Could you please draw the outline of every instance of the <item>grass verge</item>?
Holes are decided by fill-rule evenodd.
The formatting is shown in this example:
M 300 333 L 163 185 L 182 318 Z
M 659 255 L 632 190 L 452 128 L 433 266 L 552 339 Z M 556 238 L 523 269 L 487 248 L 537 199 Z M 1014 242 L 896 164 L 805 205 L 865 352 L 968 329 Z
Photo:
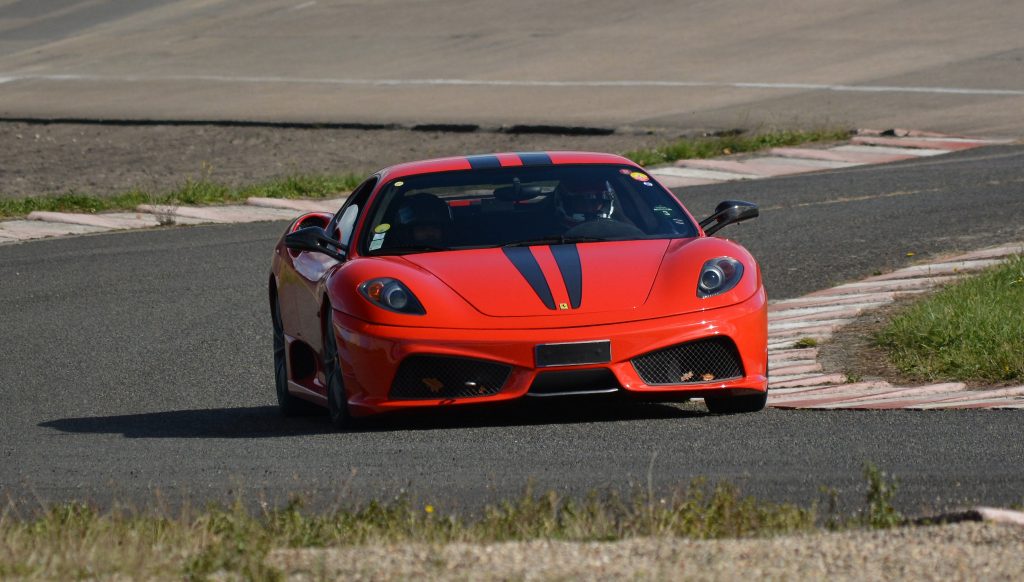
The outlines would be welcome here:
M 203 579 L 229 572 L 245 579 L 277 579 L 283 574 L 268 567 L 265 560 L 271 550 L 287 548 L 333 547 L 412 542 L 434 544 L 458 542 L 477 544 L 522 540 L 609 541 L 643 537 L 674 537 L 700 539 L 765 537 L 780 534 L 819 531 L 822 520 L 816 503 L 809 507 L 765 502 L 741 495 L 735 486 L 725 483 L 714 485 L 699 479 L 665 499 L 642 489 L 629 496 L 590 494 L 578 500 L 551 493 L 537 495 L 528 491 L 520 498 L 487 507 L 471 517 L 445 513 L 432 506 L 414 506 L 405 500 L 386 504 L 373 502 L 359 508 L 320 513 L 306 512 L 298 499 L 281 508 L 251 512 L 240 502 L 230 507 L 213 507 L 200 511 L 182 510 L 176 515 L 115 509 L 102 512 L 88 505 L 76 503 L 59 505 L 23 518 L 12 505 L 0 517 L 0 578 L 50 579 L 126 577 L 136 579 L 169 578 Z M 827 518 L 828 527 L 889 527 L 904 522 L 890 504 L 895 488 L 878 469 L 866 464 L 867 492 L 865 509 L 846 519 Z
M 349 173 L 338 175 L 297 175 L 241 187 L 233 187 L 206 180 L 188 181 L 177 189 L 167 192 L 149 192 L 137 189 L 109 196 L 101 196 L 72 192 L 55 196 L 0 199 L 0 218 L 22 217 L 33 211 L 92 213 L 132 209 L 140 204 L 185 205 L 205 205 L 241 202 L 250 197 L 291 198 L 328 198 L 353 189 L 361 181 L 362 176 Z M 684 158 L 704 158 L 812 142 L 842 140 L 849 136 L 848 130 L 822 130 L 809 132 L 797 131 L 773 131 L 748 134 L 736 132 L 725 135 L 683 139 L 661 147 L 627 152 L 622 154 L 642 165 L 665 163 Z
M 845 129 L 824 129 L 813 131 L 795 131 L 781 130 L 750 133 L 736 132 L 716 136 L 683 139 L 660 147 L 627 152 L 622 155 L 644 166 L 648 166 L 667 163 L 682 159 L 701 159 L 740 153 L 753 152 L 774 147 L 791 146 L 808 143 L 849 139 L 850 131 Z
M 1008 383 L 1024 381 L 1024 257 L 1017 257 L 979 275 L 950 286 L 900 311 L 874 340 L 888 351 L 891 359 L 900 372 L 914 379 L 930 381 L 941 380 Z
M 205 180 L 191 181 L 170 192 L 154 193 L 138 190 L 133 190 L 111 196 L 101 196 L 73 193 L 47 197 L 30 197 L 15 199 L 0 199 L 0 218 L 24 216 L 33 211 L 45 211 L 91 213 L 118 210 L 130 210 L 141 204 L 188 205 L 205 205 L 241 202 L 250 197 L 289 198 L 329 198 L 351 190 L 363 179 L 354 174 L 332 176 L 297 175 L 247 186 L 233 187 Z

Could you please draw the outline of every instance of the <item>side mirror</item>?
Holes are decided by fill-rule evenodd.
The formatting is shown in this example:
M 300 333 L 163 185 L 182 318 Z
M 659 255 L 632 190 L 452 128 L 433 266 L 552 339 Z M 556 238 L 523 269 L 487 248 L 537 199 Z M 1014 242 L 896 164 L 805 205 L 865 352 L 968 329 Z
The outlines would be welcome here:
M 700 226 L 708 236 L 712 235 L 725 226 L 758 217 L 759 215 L 759 210 L 756 204 L 749 202 L 734 200 L 726 200 L 717 205 L 713 214 L 700 222 Z
M 346 245 L 329 237 L 323 228 L 316 226 L 308 226 L 287 234 L 284 238 L 285 246 L 289 249 L 299 251 L 315 252 L 324 254 L 339 261 L 345 260 Z

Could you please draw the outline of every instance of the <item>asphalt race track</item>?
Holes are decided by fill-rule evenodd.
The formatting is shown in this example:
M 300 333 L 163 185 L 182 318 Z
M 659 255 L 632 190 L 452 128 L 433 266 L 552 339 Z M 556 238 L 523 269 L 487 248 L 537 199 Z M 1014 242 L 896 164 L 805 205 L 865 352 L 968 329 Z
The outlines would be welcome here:
M 429 2 L 363 0 L 0 0 L 0 117 L 192 120 L 237 120 L 303 123 L 541 125 L 693 129 L 772 126 L 904 127 L 985 136 L 1018 136 L 1024 133 L 1023 3 L 1003 0 L 905 2 L 900 0 L 790 0 L 784 4 L 754 0 L 707 2 L 649 0 L 640 5 L 612 0 L 573 1 L 519 0 L 514 11 L 499 0 L 433 0 Z
M 279 501 L 296 492 L 317 503 L 388 498 L 405 493 L 440 505 L 471 505 L 522 492 L 525 486 L 571 492 L 652 484 L 663 492 L 700 476 L 732 480 L 748 493 L 772 499 L 807 502 L 819 498 L 819 486 L 837 487 L 845 504 L 863 496 L 862 463 L 869 460 L 900 478 L 899 507 L 916 513 L 973 502 L 1001 505 L 1024 502 L 1019 411 L 865 412 L 772 411 L 736 417 L 709 417 L 700 406 L 631 405 L 576 400 L 525 407 L 467 409 L 403 418 L 358 433 L 332 433 L 323 417 L 280 419 L 274 406 L 266 284 L 271 248 L 284 225 L 267 223 L 150 230 L 0 246 L 0 300 L 5 334 L 0 359 L 0 492 L 26 504 L 69 499 L 128 502 L 225 500 L 242 493 L 245 499 Z M 765 209 L 760 219 L 728 230 L 760 257 L 771 297 L 785 298 L 909 263 L 908 251 L 919 257 L 1024 239 L 1024 146 L 986 148 L 942 157 L 812 175 L 686 189 L 681 196 L 699 217 L 724 198 L 754 199 Z

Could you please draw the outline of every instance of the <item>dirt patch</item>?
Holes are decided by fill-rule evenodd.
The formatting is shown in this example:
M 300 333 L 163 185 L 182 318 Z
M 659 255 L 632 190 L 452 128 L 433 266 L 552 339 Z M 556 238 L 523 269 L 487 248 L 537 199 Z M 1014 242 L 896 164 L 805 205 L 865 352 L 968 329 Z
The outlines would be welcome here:
M 886 349 L 877 345 L 873 339 L 903 309 L 935 292 L 900 298 L 891 304 L 862 314 L 835 333 L 830 340 L 819 345 L 818 360 L 825 370 L 845 373 L 851 381 L 884 380 L 896 386 L 911 386 L 937 382 L 964 382 L 968 388 L 990 388 L 1016 385 L 1020 383 L 971 380 L 963 380 L 955 378 L 925 378 L 901 373 L 892 362 Z
M 819 345 L 818 359 L 825 370 L 845 373 L 850 381 L 871 380 L 885 380 L 895 385 L 919 383 L 919 380 L 903 376 L 892 363 L 886 350 L 875 343 L 874 339 L 877 333 L 886 327 L 894 315 L 914 300 L 901 299 L 889 305 L 863 313 L 852 322 L 833 334 L 830 340 Z
M 588 135 L 562 135 L 529 133 L 416 131 L 404 129 L 318 129 L 302 128 L 156 125 L 132 126 L 81 124 L 36 124 L 0 121 L 0 197 L 13 198 L 73 192 L 105 196 L 137 188 L 157 192 L 173 189 L 187 180 L 204 178 L 231 185 L 242 185 L 295 174 L 318 174 L 367 173 L 398 162 L 435 157 L 502 151 L 577 150 L 620 152 L 664 144 L 684 135 L 679 133 Z

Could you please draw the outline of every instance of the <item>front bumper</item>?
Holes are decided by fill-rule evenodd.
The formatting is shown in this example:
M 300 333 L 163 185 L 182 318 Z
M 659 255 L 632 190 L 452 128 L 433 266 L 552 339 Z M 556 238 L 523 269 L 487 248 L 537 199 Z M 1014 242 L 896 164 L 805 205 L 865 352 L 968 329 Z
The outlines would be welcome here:
M 765 292 L 761 289 L 746 301 L 726 307 L 702 312 L 647 320 L 596 326 L 546 329 L 499 329 L 477 330 L 399 327 L 371 324 L 337 311 L 333 312 L 333 324 L 337 334 L 341 366 L 352 414 L 363 415 L 412 408 L 505 401 L 525 397 L 539 372 L 605 368 L 615 375 L 622 393 L 636 397 L 667 400 L 697 397 L 749 394 L 767 390 L 767 302 Z M 468 397 L 399 399 L 388 397 L 401 361 L 414 354 L 468 358 L 507 365 L 512 369 L 500 389 L 492 394 Z M 724 336 L 734 341 L 742 366 L 743 376 L 726 380 L 694 383 L 648 385 L 642 380 L 631 360 L 639 356 L 671 346 L 715 336 Z M 587 342 L 596 340 L 611 340 L 611 362 L 602 364 L 537 368 L 535 360 L 535 346 L 545 343 Z

